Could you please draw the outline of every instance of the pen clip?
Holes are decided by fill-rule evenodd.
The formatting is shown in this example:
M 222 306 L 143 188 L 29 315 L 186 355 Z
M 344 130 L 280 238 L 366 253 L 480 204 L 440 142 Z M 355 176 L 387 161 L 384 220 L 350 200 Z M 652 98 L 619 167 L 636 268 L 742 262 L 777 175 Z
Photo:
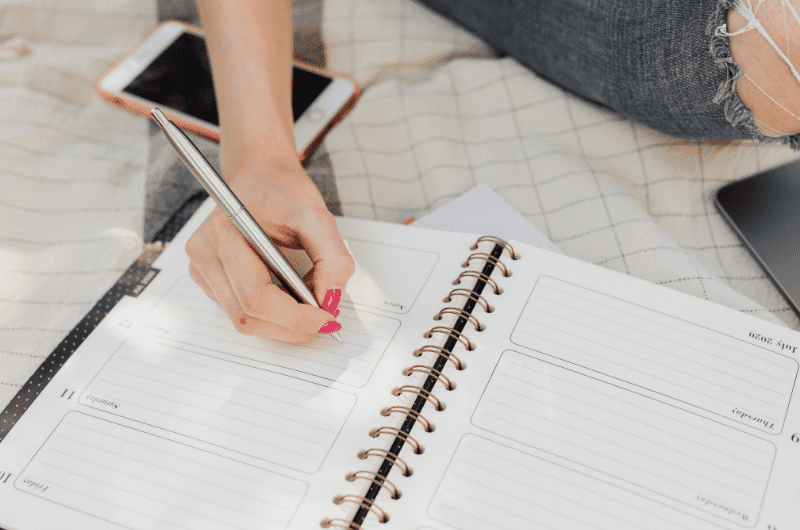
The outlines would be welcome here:
M 243 208 L 242 204 L 192 141 L 182 130 L 166 118 L 161 109 L 153 108 L 150 113 L 160 127 L 180 158 L 206 190 L 226 216 L 231 218 L 238 214 Z

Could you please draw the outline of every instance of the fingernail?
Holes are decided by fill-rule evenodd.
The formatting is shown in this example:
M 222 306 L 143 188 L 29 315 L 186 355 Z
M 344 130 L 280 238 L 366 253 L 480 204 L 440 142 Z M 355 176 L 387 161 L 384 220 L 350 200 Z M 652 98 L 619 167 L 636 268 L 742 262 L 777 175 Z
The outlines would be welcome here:
M 339 304 L 341 297 L 342 289 L 334 286 L 327 290 L 322 306 L 322 308 L 331 314 L 336 318 L 340 312 L 337 308 Z
M 335 321 L 329 321 L 322 326 L 319 330 L 319 333 L 325 334 L 329 334 L 338 331 L 342 328 L 341 324 Z

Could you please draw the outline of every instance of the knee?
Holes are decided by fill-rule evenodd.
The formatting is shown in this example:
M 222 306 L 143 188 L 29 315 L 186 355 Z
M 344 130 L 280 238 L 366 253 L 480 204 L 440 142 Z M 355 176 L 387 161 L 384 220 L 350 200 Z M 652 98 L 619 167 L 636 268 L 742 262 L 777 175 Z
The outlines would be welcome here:
M 756 7 L 758 0 L 750 2 L 763 31 L 752 29 L 736 34 L 747 27 L 748 19 L 740 12 L 735 9 L 730 10 L 727 17 L 729 37 L 732 58 L 744 73 L 737 83 L 737 92 L 742 102 L 752 113 L 758 127 L 766 136 L 782 136 L 800 133 L 800 81 L 797 77 L 797 72 L 800 68 L 800 19 L 796 16 L 800 11 L 800 0 L 768 0 Z M 786 60 L 795 67 L 794 73 Z

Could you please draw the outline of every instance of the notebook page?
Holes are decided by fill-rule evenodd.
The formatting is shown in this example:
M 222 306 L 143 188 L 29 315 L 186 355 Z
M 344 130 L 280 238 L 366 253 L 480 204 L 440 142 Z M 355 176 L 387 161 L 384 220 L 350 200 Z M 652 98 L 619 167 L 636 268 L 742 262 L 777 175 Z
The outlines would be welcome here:
M 463 372 L 446 371 L 458 385 L 451 393 L 437 385 L 434 393 L 448 403 L 443 413 L 424 408 L 423 414 L 438 425 L 421 457 L 411 460 L 417 478 L 408 480 L 399 500 L 384 499 L 382 505 L 401 528 L 665 529 L 797 528 L 800 460 L 800 407 L 794 400 L 800 334 L 696 298 L 581 262 L 514 242 L 522 257 L 518 262 L 502 257 L 513 273 L 509 278 L 493 275 L 504 290 L 503 296 L 487 295 L 495 306 L 494 313 L 474 312 L 487 329 L 479 333 L 467 326 L 463 333 L 479 345 L 474 352 L 460 352 L 468 364 Z M 401 490 L 406 479 L 396 477 Z
M 330 502 L 336 493 L 359 492 L 364 484 L 345 480 L 347 473 L 376 466 L 378 458 L 358 459 L 359 450 L 388 444 L 389 436 L 369 437 L 370 430 L 399 420 L 378 414 L 384 406 L 407 404 L 408 395 L 394 396 L 389 391 L 404 381 L 401 372 L 414 358 L 409 352 L 436 339 L 422 338 L 476 236 L 451 234 L 445 238 L 412 228 L 341 219 L 339 228 L 359 266 L 340 305 L 343 345 L 323 335 L 303 347 L 238 335 L 225 314 L 188 279 L 184 242 L 214 205 L 207 202 L 154 265 L 154 278 L 137 297 L 126 297 L 78 349 L 0 444 L 0 527 L 10 530 L 29 530 L 57 520 L 59 528 L 315 528 L 327 512 L 348 511 Z

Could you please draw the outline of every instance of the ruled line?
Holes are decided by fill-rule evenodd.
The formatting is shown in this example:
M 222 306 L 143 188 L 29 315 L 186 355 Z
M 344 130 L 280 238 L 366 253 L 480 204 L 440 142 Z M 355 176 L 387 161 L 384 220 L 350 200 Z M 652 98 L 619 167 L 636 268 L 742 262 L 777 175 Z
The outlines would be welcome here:
M 67 422 L 67 425 L 71 425 L 78 428 L 83 429 L 120 441 L 167 455 L 173 458 L 186 461 L 196 465 L 224 473 L 242 480 L 245 480 L 260 485 L 265 486 L 292 494 L 297 495 L 296 491 L 287 489 L 279 485 L 263 482 L 238 474 L 232 472 L 226 469 L 219 468 L 200 461 L 194 460 L 178 454 L 155 448 L 146 444 L 135 442 L 125 438 L 121 438 L 105 432 L 72 422 Z M 203 450 L 194 448 L 198 451 Z
M 97 381 L 137 392 L 191 408 L 203 411 L 220 416 L 226 419 L 236 421 L 264 429 L 279 434 L 308 442 L 315 445 L 325 446 L 326 444 L 294 434 L 283 431 L 262 425 L 258 423 L 248 421 L 202 407 L 188 403 L 159 394 L 144 391 L 138 388 L 125 385 L 115 381 L 110 381 L 103 379 L 98 379 Z M 115 395 L 101 392 L 100 394 L 108 395 L 111 399 L 116 399 Z M 171 386 L 167 383 L 159 382 L 165 386 Z M 181 418 L 187 421 L 194 422 L 185 418 Z M 222 402 L 227 401 L 214 398 Z
M 183 298 L 187 298 L 192 300 L 210 303 L 214 303 L 209 298 L 205 297 L 192 296 L 179 291 L 179 285 L 164 299 L 157 309 L 158 310 L 171 315 L 173 314 L 163 311 L 163 306 L 170 306 L 182 309 L 187 309 L 191 311 L 196 311 L 195 307 L 183 305 L 179 303 L 172 303 L 170 299 L 174 297 Z M 368 336 L 385 340 L 390 338 L 396 328 L 391 326 L 386 326 L 374 321 L 364 321 L 362 316 L 362 319 L 350 317 L 343 311 L 337 318 L 337 320 L 347 320 L 364 324 L 377 328 L 389 330 L 386 336 L 376 337 L 373 334 Z M 221 315 L 217 312 L 203 311 L 205 313 L 217 316 Z M 355 311 L 355 309 L 345 306 L 346 309 Z
M 650 373 L 634 369 L 622 364 L 611 361 L 603 357 L 596 356 L 583 351 L 534 334 L 520 330 L 520 333 L 531 336 L 538 340 L 543 340 L 588 356 L 599 359 L 605 362 L 619 366 L 627 370 L 633 371 L 641 374 L 687 390 L 693 393 L 698 394 L 723 404 L 729 407 L 736 407 L 736 405 L 725 401 L 713 396 L 671 381 L 666 379 L 661 378 Z M 758 412 L 761 416 L 770 417 L 768 415 Z
M 652 456 L 646 452 L 639 451 L 623 444 L 599 436 L 593 435 L 586 431 L 578 428 L 574 428 L 546 417 L 538 415 L 505 402 L 487 397 L 486 400 L 511 409 L 525 415 L 540 419 L 567 429 L 608 443 L 664 464 L 670 465 L 685 472 L 721 485 L 726 486 L 726 484 L 709 478 L 705 475 L 696 473 L 675 464 Z M 748 481 L 760 484 L 760 480 L 736 472 L 722 466 L 711 463 L 706 460 L 699 458 L 663 444 L 660 444 L 649 439 L 632 433 L 623 429 L 617 428 L 572 412 L 562 408 L 553 406 L 532 398 L 527 399 L 543 404 L 547 407 L 567 413 L 611 430 L 619 432 L 644 441 L 691 459 L 743 478 Z M 507 391 L 508 390 L 496 385 L 496 389 Z M 524 397 L 520 394 L 511 392 L 517 396 Z
M 780 392 L 765 386 L 732 374 L 709 365 L 697 362 L 685 357 L 680 356 L 674 353 L 652 346 L 597 328 L 584 324 L 579 324 L 587 328 L 607 334 L 611 336 L 664 354 L 711 370 L 746 383 L 763 389 L 783 397 L 787 395 L 785 392 Z M 651 336 L 668 341 L 673 342 L 681 346 L 692 349 L 701 353 L 706 353 L 711 356 L 727 362 L 724 358 L 702 351 L 655 334 L 649 333 Z M 583 311 L 581 312 L 618 324 L 630 329 L 636 329 L 609 319 Z M 769 374 L 758 372 L 765 376 L 783 383 L 791 383 L 791 382 Z M 552 302 L 577 311 L 582 311 L 580 310 L 552 300 Z M 570 322 L 576 323 L 562 316 L 549 313 L 545 313 L 561 318 Z M 747 366 L 732 362 L 732 364 L 736 364 L 750 370 Z M 545 312 L 538 309 L 533 309 L 534 311 Z M 551 300 L 540 298 L 543 300 Z
M 98 467 L 113 472 L 143 481 L 185 495 L 226 508 L 233 511 L 254 517 L 263 521 L 269 521 L 262 517 L 243 510 L 238 509 L 202 496 L 196 495 L 183 490 L 168 486 L 161 482 L 157 482 L 146 479 L 138 475 L 119 470 L 60 450 L 52 448 L 47 448 L 48 451 L 54 452 Z M 41 460 L 37 460 L 37 464 L 45 465 L 90 480 L 95 480 L 79 474 L 73 471 L 57 467 Z M 131 459 L 142 465 L 147 465 L 163 472 L 163 469 L 135 459 Z M 261 501 L 267 504 L 276 504 L 269 501 L 263 500 Z M 182 475 L 172 472 L 184 478 L 191 478 L 182 476 Z
M 553 436 L 537 430 L 519 425 L 517 422 L 494 416 L 483 413 L 487 418 L 503 422 L 527 431 L 543 436 L 588 452 L 593 454 L 600 458 L 612 461 L 623 466 L 627 467 L 644 474 L 649 475 L 673 484 L 686 491 L 692 493 L 696 490 L 687 487 L 683 484 L 663 476 L 632 465 L 628 462 L 610 457 L 564 439 Z M 719 483 L 723 486 L 751 498 L 756 498 L 756 496 L 733 487 Z M 650 457 L 650 459 L 665 463 L 657 458 Z M 706 479 L 714 482 L 711 479 Z
M 134 377 L 162 384 L 170 389 L 177 389 L 210 398 L 222 403 L 234 405 L 286 420 L 294 423 L 298 423 L 304 426 L 330 433 L 335 433 L 337 430 L 328 429 L 307 423 L 291 418 L 270 412 L 259 408 L 241 404 L 226 398 L 220 398 L 216 396 L 187 388 L 178 385 L 139 375 L 112 368 L 108 368 L 108 370 L 115 371 Z M 270 400 L 280 402 L 310 412 L 314 412 L 330 418 L 341 419 L 322 412 L 309 409 L 293 404 L 251 392 L 247 392 Z M 160 396 L 167 400 L 168 398 L 159 394 L 150 394 L 157 397 Z M 235 390 L 235 387 L 220 386 Z M 225 416 L 234 419 L 238 419 L 232 416 Z M 109 381 L 100 380 L 104 382 Z M 120 384 L 119 386 L 125 386 Z
M 297 408 L 299 408 L 310 413 L 318 414 L 338 420 L 342 420 L 342 416 L 334 415 L 300 405 L 263 394 L 246 390 L 236 387 L 228 386 L 215 381 L 191 375 L 185 373 L 131 360 L 123 357 L 117 357 L 117 359 L 137 363 L 151 368 L 176 374 L 188 378 L 195 379 L 217 385 L 229 390 L 234 390 L 250 394 Z M 191 389 L 179 386 L 172 383 L 150 378 L 118 369 L 112 368 L 108 368 L 108 370 L 117 371 L 124 374 L 161 383 L 165 385 L 212 398 L 221 401 L 238 405 L 249 408 L 251 407 L 232 401 L 228 398 L 220 398 L 211 394 L 207 394 Z M 302 423 L 295 419 L 282 416 L 255 408 L 252 409 L 291 421 Z M 305 425 L 330 432 L 335 432 L 313 425 L 303 423 Z M 332 400 L 336 405 L 341 403 Z
M 624 400 L 597 390 L 582 386 L 568 380 L 510 361 L 506 362 L 526 370 L 532 371 L 563 382 L 575 387 L 581 392 L 591 392 L 631 407 L 645 411 L 651 414 L 657 414 L 662 419 L 673 421 L 691 429 L 699 431 L 705 434 L 763 454 L 770 454 L 755 447 L 725 437 L 670 416 L 666 416 L 656 411 Z M 734 455 L 720 451 L 715 447 L 705 445 L 675 433 L 655 426 L 637 419 L 577 398 L 547 387 L 547 392 L 562 396 L 624 418 L 636 421 L 651 428 L 655 429 L 726 455 L 755 466 L 756 464 L 742 459 L 741 455 Z M 533 383 L 519 379 L 505 373 L 500 373 L 499 375 L 541 388 Z
M 251 441 L 257 444 L 272 447 L 276 449 L 290 453 L 309 460 L 317 460 L 317 458 L 273 444 L 229 432 L 223 429 L 192 420 L 149 407 L 140 404 L 125 400 L 115 396 L 113 399 L 129 405 L 181 420 L 229 435 L 246 440 Z M 146 393 L 136 389 L 130 389 L 142 393 Z
M 174 362 L 188 364 L 231 375 L 256 382 L 265 384 L 312 397 L 333 403 L 337 403 L 337 401 L 311 392 L 305 392 L 299 389 L 284 385 L 275 382 L 244 375 L 237 372 L 218 367 L 213 367 L 205 364 L 165 355 L 160 356 L 165 357 Z M 191 351 L 175 348 L 179 351 L 199 356 L 209 357 L 220 363 L 230 364 L 232 361 L 225 360 Z M 131 360 L 124 357 L 120 357 L 120 359 Z M 145 353 L 151 354 L 155 352 L 149 351 Z M 274 372 L 268 372 L 277 375 L 281 375 Z M 136 353 L 144 353 L 141 350 Z M 145 363 L 141 363 L 149 366 L 153 366 Z
M 467 499 L 470 501 L 495 509 L 504 513 L 510 514 L 528 523 L 529 518 L 525 516 L 509 510 L 506 508 L 487 502 L 485 498 L 479 498 L 454 490 L 448 490 L 453 494 Z M 473 512 L 471 512 L 470 517 L 478 519 L 485 523 L 487 523 L 499 528 L 509 528 L 507 527 L 501 526 L 477 515 Z M 544 526 L 549 529 L 554 530 L 558 530 L 553 527 L 540 522 L 541 521 L 536 521 L 537 525 Z M 580 521 L 576 521 L 590 528 L 601 530 L 597 527 Z M 463 514 L 463 508 L 457 511 L 461 514 Z M 558 513 L 551 510 L 547 510 L 552 513 Z M 574 518 L 568 517 L 569 519 L 574 520 Z
M 645 317 L 639 314 L 629 312 L 576 294 L 560 290 L 548 285 L 542 287 L 549 289 L 598 305 L 605 309 L 612 309 L 619 312 L 648 321 L 671 330 L 680 332 L 727 349 L 733 350 L 766 363 L 771 364 L 785 370 L 791 370 L 795 366 L 785 366 L 774 362 L 755 354 L 732 347 L 728 345 L 688 331 L 651 319 Z M 663 340 L 671 342 L 683 347 L 689 348 L 716 358 L 729 363 L 735 364 L 762 374 L 779 380 L 785 383 L 791 383 L 791 381 L 782 379 L 777 376 L 763 372 L 759 372 L 756 368 L 741 364 L 724 357 L 718 356 L 689 344 L 682 343 L 666 337 L 658 336 Z M 632 326 L 628 326 L 621 322 L 615 322 L 621 325 L 634 329 Z M 586 311 L 568 306 L 566 306 L 584 312 Z M 599 315 L 593 315 L 599 318 L 605 318 Z
M 472 445 L 465 444 L 465 448 L 478 452 L 482 461 L 493 459 L 510 464 L 517 469 L 522 468 L 528 473 L 534 473 L 546 477 L 548 481 L 553 480 L 567 485 L 571 488 L 576 488 L 621 505 L 645 515 L 658 518 L 660 522 L 666 522 L 677 525 L 681 523 L 659 516 L 654 516 L 651 512 L 634 505 L 612 497 L 596 490 L 591 489 L 574 481 L 567 480 L 562 476 L 546 472 L 523 464 L 518 460 L 510 460 L 492 453 L 488 453 Z M 473 462 L 462 458 L 461 463 L 477 468 L 489 473 L 497 475 L 517 483 L 525 485 L 555 495 L 552 489 L 543 490 L 532 483 L 499 473 L 495 468 L 481 466 Z M 589 507 L 568 497 L 559 497 L 584 507 Z M 598 479 L 585 476 L 586 482 L 594 481 L 599 483 Z M 526 456 L 532 459 L 537 457 L 526 454 Z M 557 465 L 551 462 L 543 460 L 552 465 Z M 575 474 L 579 472 L 568 470 Z
M 222 325 L 205 321 L 192 319 L 179 313 L 171 313 L 163 310 L 165 308 L 157 308 L 156 313 L 172 318 L 199 324 L 232 333 L 239 333 L 231 326 L 228 317 L 214 312 L 185 308 L 193 312 L 200 311 L 206 314 L 212 315 L 218 318 L 217 322 L 222 322 Z M 364 336 L 370 339 L 379 339 L 385 341 L 388 339 L 381 337 L 377 337 L 351 329 L 347 329 L 345 335 L 351 334 Z M 367 346 L 344 340 L 343 345 L 350 345 L 359 348 L 365 348 L 369 351 L 374 349 Z M 305 344 L 303 348 L 315 349 L 345 356 L 350 358 L 354 358 L 347 355 L 318 348 Z M 183 331 L 188 331 L 182 328 L 175 327 L 175 329 L 179 329 Z
M 209 298 L 196 286 L 191 279 L 185 279 L 180 281 L 164 299 L 163 303 L 176 307 L 192 309 L 191 307 L 182 305 L 178 303 L 171 304 L 170 299 L 173 295 L 198 301 L 207 302 L 211 302 Z M 395 329 L 393 326 L 387 326 L 380 323 L 377 318 L 369 314 L 361 314 L 359 318 L 348 317 L 346 310 L 342 312 L 336 319 L 343 319 L 366 324 L 383 329 L 390 330 L 390 333 L 386 336 L 390 337 Z M 353 302 L 343 297 L 341 303 L 345 309 L 354 311 Z M 198 296 L 194 296 L 192 292 L 198 293 Z M 373 320 L 363 320 L 373 318 Z M 386 337 L 379 337 L 385 339 Z
M 94 501 L 110 505 L 128 512 L 136 514 L 151 520 L 187 530 L 195 530 L 194 526 L 188 527 L 172 522 L 167 522 L 154 517 L 144 512 L 133 510 L 126 506 L 108 500 L 102 499 L 90 494 L 68 487 L 62 485 L 50 479 L 46 480 L 36 476 L 28 475 L 32 478 L 39 481 L 46 482 L 51 485 L 58 487 L 70 492 L 89 498 Z M 115 521 L 111 521 L 114 523 L 129 529 L 136 530 L 132 527 L 123 525 Z
M 120 453 L 115 452 L 103 447 L 94 445 L 62 435 L 58 435 L 59 438 L 83 445 L 128 460 L 153 468 L 159 471 L 164 471 L 183 478 L 209 485 L 215 488 L 246 497 L 248 497 L 261 503 L 269 504 L 284 509 L 292 509 L 291 506 L 286 506 L 261 497 L 257 497 L 207 481 L 169 469 L 165 467 L 158 465 Z M 56 449 L 50 448 L 46 449 L 57 452 L 61 452 Z M 123 442 L 128 440 L 119 439 Z M 162 451 L 159 451 L 163 453 L 168 454 Z M 174 457 L 176 455 L 169 455 Z
M 300 360 L 335 368 L 354 373 L 358 375 L 367 375 L 367 372 L 362 372 L 351 368 L 345 365 L 332 364 L 319 360 L 312 359 L 305 357 L 298 357 L 290 353 L 284 353 L 273 349 L 268 352 L 290 358 L 295 361 Z M 191 330 L 175 327 L 174 329 L 190 333 L 194 336 L 206 337 L 230 344 L 254 348 L 255 346 L 244 343 L 231 340 L 223 339 L 217 336 L 200 333 L 195 330 Z M 372 361 L 356 357 L 352 357 L 344 354 L 310 346 L 304 345 L 302 348 L 315 350 L 339 356 L 349 360 L 362 362 L 367 364 L 374 365 Z
M 60 468 L 54 465 L 41 461 L 37 461 L 38 464 L 53 468 L 67 473 L 73 477 L 79 477 L 94 483 L 104 486 L 162 505 L 188 514 L 197 516 L 196 512 L 192 512 L 174 505 L 159 501 L 154 499 L 111 484 L 87 477 L 78 473 Z M 242 530 L 248 530 L 245 528 L 226 523 L 217 519 L 206 516 L 199 516 L 203 518 L 210 520 L 227 527 Z M 58 485 L 61 487 L 76 492 L 78 491 Z M 103 502 L 103 500 L 96 497 L 92 497 L 96 500 Z M 47 480 L 43 482 L 51 483 L 53 481 Z
M 537 321 L 525 319 L 532 324 L 537 325 L 563 333 L 576 338 L 623 354 L 666 369 L 700 381 L 735 393 L 739 395 L 744 396 L 771 406 L 780 410 L 783 406 L 759 398 L 741 391 L 715 382 L 710 380 L 670 366 L 666 364 L 660 363 L 621 349 L 620 346 L 607 344 L 554 327 L 545 324 Z M 557 315 L 551 315 L 571 323 L 624 340 L 627 342 L 635 342 L 588 325 Z M 781 394 L 773 390 L 769 390 L 782 396 L 786 398 L 785 394 Z M 543 313 L 545 312 L 534 308 L 534 310 Z M 662 353 L 673 356 L 667 352 Z M 654 348 L 649 348 L 654 350 L 661 351 Z
M 517 500 L 529 506 L 533 506 L 576 522 L 588 525 L 586 521 L 571 516 L 542 504 L 536 503 L 526 498 L 504 491 L 503 496 Z M 582 508 L 604 515 L 619 522 L 636 527 L 636 524 L 623 518 L 601 510 L 585 505 L 581 505 Z M 497 490 L 480 482 L 476 482 L 468 477 L 453 472 L 449 476 L 458 478 L 465 481 L 471 486 L 478 486 L 483 489 L 487 489 L 493 493 L 497 493 Z M 510 476 L 495 472 L 490 471 L 486 468 L 475 466 L 481 469 L 486 470 L 498 477 L 529 486 L 531 485 L 522 481 L 516 480 Z M 541 488 L 534 487 L 532 488 L 545 493 L 553 493 Z M 460 495 L 455 489 L 450 491 Z

